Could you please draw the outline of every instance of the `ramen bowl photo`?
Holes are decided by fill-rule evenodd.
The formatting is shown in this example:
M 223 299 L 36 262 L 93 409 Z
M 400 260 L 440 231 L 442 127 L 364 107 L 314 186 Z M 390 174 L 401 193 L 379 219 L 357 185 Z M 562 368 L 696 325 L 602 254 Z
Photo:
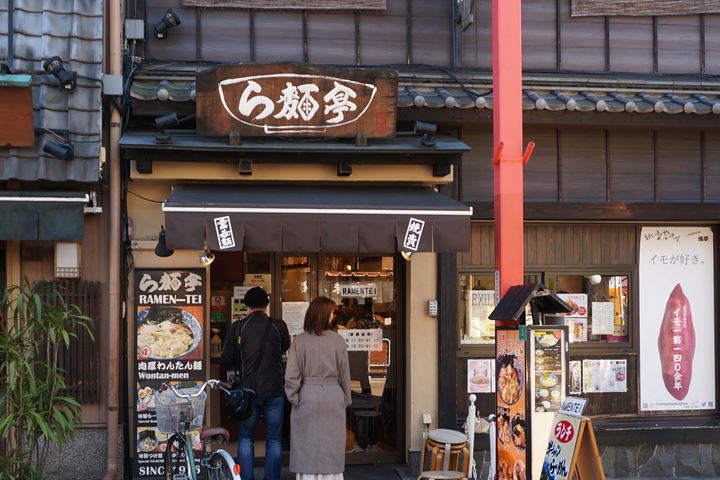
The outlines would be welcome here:
M 524 379 L 524 371 L 517 357 L 512 354 L 503 354 L 498 357 L 497 364 L 498 371 L 497 376 L 497 388 L 503 401 L 509 405 L 516 403 L 521 396 Z
M 196 349 L 202 338 L 202 329 L 198 320 L 190 313 L 182 309 L 174 307 L 157 307 L 153 306 L 137 313 L 137 354 L 139 359 L 157 359 L 164 360 L 181 358 Z

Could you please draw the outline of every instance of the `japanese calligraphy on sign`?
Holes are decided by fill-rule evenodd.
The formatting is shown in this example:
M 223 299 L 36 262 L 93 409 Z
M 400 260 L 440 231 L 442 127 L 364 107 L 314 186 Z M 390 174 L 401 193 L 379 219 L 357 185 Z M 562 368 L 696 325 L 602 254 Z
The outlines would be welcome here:
M 173 270 L 147 269 L 135 271 L 135 361 L 136 413 L 133 424 L 137 447 L 134 459 L 133 478 L 159 478 L 162 474 L 164 449 L 167 435 L 157 429 L 156 404 L 159 395 L 171 385 L 191 386 L 205 379 L 205 311 L 206 295 L 205 270 Z
M 640 344 L 640 402 L 642 411 L 712 410 L 716 408 L 714 328 L 714 241 L 712 229 L 708 227 L 680 226 L 654 226 L 641 229 L 639 260 Z M 702 379 L 692 378 L 694 373 L 702 372 Z
M 403 242 L 403 248 L 407 250 L 417 251 L 419 246 L 425 224 L 425 221 L 417 219 L 411 217 L 408 222 L 407 230 L 406 231 Z
M 396 72 L 381 70 L 326 68 L 286 64 L 273 65 L 224 65 L 198 75 L 197 105 L 198 129 L 199 134 L 223 135 L 235 130 L 242 135 L 260 136 L 264 135 L 287 136 L 348 137 L 362 133 L 370 137 L 388 137 L 394 135 L 397 80 Z
M 570 469 L 582 418 L 559 413 L 555 417 L 549 439 L 544 459 L 540 478 L 544 480 L 564 480 L 570 478 Z
M 233 233 L 231 221 L 229 216 L 225 216 L 221 217 L 213 218 L 219 246 L 221 250 L 235 247 L 235 241 Z

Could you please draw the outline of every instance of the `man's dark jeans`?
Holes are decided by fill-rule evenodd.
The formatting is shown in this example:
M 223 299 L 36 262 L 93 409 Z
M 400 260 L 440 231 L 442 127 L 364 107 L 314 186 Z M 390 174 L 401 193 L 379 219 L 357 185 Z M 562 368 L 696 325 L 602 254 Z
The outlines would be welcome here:
M 269 398 L 256 397 L 253 414 L 240 423 L 238 450 L 238 462 L 241 468 L 241 480 L 254 480 L 254 437 L 257 424 L 260 418 L 264 418 L 266 450 L 264 465 L 264 480 L 280 480 L 281 472 L 282 442 L 282 430 L 284 414 L 284 406 L 285 400 L 284 396 Z

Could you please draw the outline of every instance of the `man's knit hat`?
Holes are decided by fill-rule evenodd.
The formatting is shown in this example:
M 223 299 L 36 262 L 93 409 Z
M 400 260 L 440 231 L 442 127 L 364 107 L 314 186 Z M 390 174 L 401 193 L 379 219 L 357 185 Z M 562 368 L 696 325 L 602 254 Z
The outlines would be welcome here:
M 257 286 L 252 288 L 247 291 L 244 297 L 243 302 L 247 307 L 254 308 L 262 308 L 266 307 L 269 303 L 269 297 L 267 293 L 263 288 Z

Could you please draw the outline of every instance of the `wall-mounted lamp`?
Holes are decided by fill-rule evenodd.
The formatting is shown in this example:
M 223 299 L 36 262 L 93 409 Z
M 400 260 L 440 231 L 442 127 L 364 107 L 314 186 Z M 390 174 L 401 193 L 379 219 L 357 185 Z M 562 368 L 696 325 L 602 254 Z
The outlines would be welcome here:
M 178 117 L 174 111 L 170 113 L 155 118 L 154 122 L 157 129 L 161 130 L 161 133 L 156 134 L 155 143 L 169 143 L 171 139 L 171 136 L 165 129 L 176 126 L 183 122 L 196 118 L 195 113 L 184 117 Z
M 77 76 L 75 72 L 69 72 L 65 70 L 61 57 L 57 56 L 53 56 L 44 62 L 43 69 L 46 73 L 54 75 L 58 80 L 60 84 L 60 87 L 67 91 L 74 91 L 76 87 L 76 78 Z
M 164 226 L 161 225 L 161 229 L 158 238 L 158 242 L 156 246 L 154 251 L 156 256 L 161 257 L 168 257 L 174 254 L 174 250 L 168 249 L 166 245 L 166 239 L 165 235 Z
M 602 281 L 602 276 L 598 274 L 593 274 L 595 275 L 586 275 L 585 277 L 589 282 L 592 285 L 597 285 L 601 283 Z
M 80 244 L 73 242 L 59 242 L 55 244 L 55 277 L 60 278 L 80 278 Z
M 163 16 L 157 23 L 154 27 L 154 36 L 159 39 L 164 39 L 167 35 L 169 29 L 173 27 L 177 26 L 181 24 L 181 20 L 175 13 L 172 9 L 168 9 Z
M 401 255 L 405 260 L 409 262 L 412 258 L 413 252 L 407 251 L 400 251 Z
M 202 266 L 207 266 L 211 265 L 214 261 L 215 259 L 215 255 L 208 249 L 207 242 L 205 242 L 204 245 L 203 251 L 200 256 L 200 262 Z
M 165 129 L 171 127 L 177 126 L 181 123 L 196 118 L 195 114 L 188 115 L 183 117 L 178 117 L 174 111 L 170 113 L 155 118 L 154 122 L 157 129 Z
M 61 159 L 68 161 L 73 160 L 74 156 L 74 150 L 72 144 L 61 144 L 50 141 L 47 141 L 43 146 L 43 150 L 44 152 Z
M 424 122 L 420 121 L 416 121 L 414 129 L 414 132 L 422 134 L 420 142 L 422 146 L 429 147 L 434 147 L 436 144 L 434 136 L 437 132 L 437 125 L 432 123 Z

